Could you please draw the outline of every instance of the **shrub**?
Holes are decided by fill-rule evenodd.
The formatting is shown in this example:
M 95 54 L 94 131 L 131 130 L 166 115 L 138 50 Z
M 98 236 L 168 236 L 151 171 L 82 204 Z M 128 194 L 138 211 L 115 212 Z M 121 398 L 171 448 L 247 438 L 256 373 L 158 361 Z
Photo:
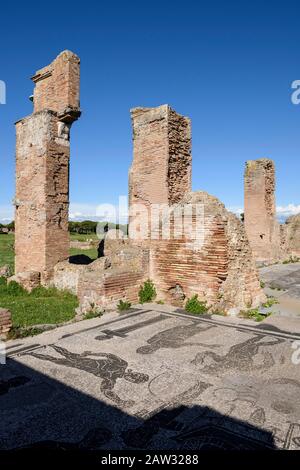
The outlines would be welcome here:
M 268 297 L 267 303 L 266 301 L 263 305 L 264 308 L 269 308 L 276 304 L 279 304 L 279 301 L 275 298 L 271 297 L 269 299 Z
M 148 302 L 152 302 L 156 297 L 157 293 L 156 294 L 156 289 L 153 282 L 149 279 L 141 286 L 140 285 L 139 296 L 139 300 L 141 304 Z
M 198 300 L 198 295 L 196 294 L 187 300 L 185 307 L 185 310 L 188 312 L 196 314 L 202 314 L 207 312 L 208 311 L 207 302 L 203 302 Z
M 257 322 L 263 321 L 265 319 L 273 313 L 271 312 L 269 312 L 265 314 L 262 314 L 260 313 L 258 308 L 250 310 L 240 312 L 239 316 L 243 318 L 252 319 Z
M 298 263 L 300 260 L 300 258 L 298 257 L 290 256 L 290 258 L 283 261 L 283 264 Z
M 131 306 L 131 303 L 127 301 L 120 300 L 117 306 L 118 311 L 120 311 L 120 312 L 129 310 Z

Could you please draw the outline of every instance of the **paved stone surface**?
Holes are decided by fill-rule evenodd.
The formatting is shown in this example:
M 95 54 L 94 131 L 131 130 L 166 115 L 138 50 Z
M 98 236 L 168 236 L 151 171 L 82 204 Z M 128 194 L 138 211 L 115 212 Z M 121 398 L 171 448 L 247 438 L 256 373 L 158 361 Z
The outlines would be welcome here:
M 280 264 L 267 267 L 260 269 L 260 279 L 265 282 L 266 286 L 265 293 L 278 299 L 279 304 L 272 307 L 272 311 L 280 315 L 287 316 L 300 316 L 300 263 L 293 263 L 289 264 Z
M 209 449 L 246 449 L 273 448 L 300 449 L 300 365 L 292 365 L 292 354 L 298 352 L 291 347 L 300 337 L 299 333 L 290 333 L 269 323 L 264 324 L 213 317 L 199 318 L 168 311 L 163 305 L 154 310 L 145 308 L 126 315 L 107 314 L 101 318 L 69 325 L 25 340 L 8 342 L 8 364 L 0 367 L 0 449 L 7 449 L 23 447 L 99 449 Z

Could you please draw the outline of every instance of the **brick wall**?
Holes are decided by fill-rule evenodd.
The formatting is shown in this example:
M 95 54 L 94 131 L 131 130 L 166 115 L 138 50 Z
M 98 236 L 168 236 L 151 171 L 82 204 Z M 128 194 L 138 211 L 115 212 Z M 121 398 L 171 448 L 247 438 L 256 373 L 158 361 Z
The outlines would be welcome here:
M 11 330 L 12 326 L 12 322 L 11 315 L 10 311 L 6 309 L 0 308 L 0 338 L 6 338 L 7 335 L 10 330 Z
M 70 147 L 69 137 L 71 124 L 79 116 L 79 58 L 66 50 L 49 66 L 37 73 L 34 79 L 36 86 L 34 98 L 34 113 L 16 123 L 16 194 L 15 199 L 16 211 L 15 215 L 16 231 L 15 245 L 16 251 L 16 274 L 28 271 L 41 273 L 41 282 L 46 282 L 51 277 L 53 268 L 59 262 L 69 257 L 68 211 L 69 207 L 69 169 Z
M 300 214 L 298 214 L 287 219 L 286 223 L 283 227 L 283 229 L 286 235 L 286 242 L 287 246 L 288 254 L 292 256 L 300 256 Z
M 215 198 L 203 192 L 196 192 L 185 196 L 181 206 L 188 205 L 202 204 L 204 209 L 203 216 L 203 222 L 197 228 L 195 215 L 185 216 L 185 224 L 193 226 L 202 232 L 203 244 L 199 241 L 201 237 L 195 238 L 184 235 L 181 239 L 175 238 L 155 240 L 151 241 L 151 269 L 150 274 L 158 289 L 159 296 L 166 301 L 176 305 L 184 304 L 187 298 L 197 293 L 201 300 L 206 301 L 216 310 L 230 312 L 234 309 L 256 306 L 265 299 L 260 287 L 259 280 L 245 232 L 242 224 L 235 216 L 227 212 L 223 205 Z M 176 298 L 178 287 L 183 294 L 180 299 Z M 171 225 L 171 235 L 173 232 L 173 219 Z
M 38 112 L 42 110 L 47 109 L 57 112 L 59 116 L 66 114 L 71 111 L 75 112 L 79 112 L 80 107 L 79 96 L 80 70 L 80 59 L 73 53 L 69 51 L 63 51 L 51 64 L 36 72 L 32 79 L 35 84 L 34 97 L 34 112 Z
M 245 227 L 256 261 L 261 262 L 270 262 L 279 261 L 283 255 L 281 251 L 280 240 L 280 226 L 276 219 L 275 186 L 275 166 L 273 160 L 263 159 L 253 161 L 246 162 L 245 177 Z
M 131 207 L 135 204 L 142 204 L 148 208 L 154 204 L 170 204 L 178 202 L 191 187 L 191 126 L 190 119 L 179 115 L 167 105 L 163 105 L 156 108 L 136 108 L 131 111 L 133 130 L 133 160 L 129 175 L 129 202 Z M 134 217 L 129 217 L 129 225 L 133 223 Z M 146 217 L 143 223 L 147 225 Z
M 100 258 L 91 264 L 87 266 L 80 272 L 77 287 L 77 292 L 80 303 L 80 308 L 83 313 L 87 312 L 93 308 L 109 308 L 116 307 L 120 299 L 136 303 L 138 302 L 138 294 L 140 286 L 149 276 L 149 252 L 136 246 L 132 246 L 126 241 L 121 241 L 111 251 L 110 249 L 110 255 Z

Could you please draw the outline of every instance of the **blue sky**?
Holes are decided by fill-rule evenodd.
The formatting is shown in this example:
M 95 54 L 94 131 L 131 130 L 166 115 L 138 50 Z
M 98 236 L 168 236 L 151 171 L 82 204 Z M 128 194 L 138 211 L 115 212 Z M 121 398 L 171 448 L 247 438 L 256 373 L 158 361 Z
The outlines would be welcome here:
M 70 49 L 81 57 L 81 96 L 82 118 L 72 127 L 71 172 L 71 215 L 93 216 L 97 205 L 103 203 L 117 203 L 119 195 L 127 195 L 127 176 L 132 154 L 131 127 L 129 109 L 136 106 L 156 106 L 168 102 L 177 112 L 191 117 L 193 134 L 193 189 L 203 189 L 218 197 L 230 208 L 241 208 L 243 204 L 243 169 L 246 160 L 267 157 L 275 160 L 277 168 L 277 203 L 282 215 L 300 211 L 299 175 L 300 171 L 300 105 L 296 106 L 291 103 L 291 83 L 300 78 L 300 7 L 297 1 L 274 2 L 248 1 L 159 1 L 63 2 L 54 0 L 50 4 L 32 1 L 1 4 L 1 55 L 0 80 L 5 80 L 7 87 L 7 105 L 0 105 L 0 220 L 11 217 L 11 203 L 14 193 L 14 121 L 31 113 L 31 104 L 27 97 L 32 93 L 33 83 L 28 79 L 38 69 L 49 63 L 64 49 Z

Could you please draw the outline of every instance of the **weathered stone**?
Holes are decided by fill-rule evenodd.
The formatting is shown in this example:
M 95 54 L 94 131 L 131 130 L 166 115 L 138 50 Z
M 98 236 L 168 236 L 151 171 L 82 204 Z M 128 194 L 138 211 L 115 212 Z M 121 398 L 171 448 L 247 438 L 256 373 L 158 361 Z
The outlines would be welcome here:
M 0 308 L 0 337 L 3 339 L 5 339 L 10 330 L 11 330 L 12 326 L 11 312 L 9 310 L 2 308 Z
M 184 301 L 186 297 L 183 290 L 182 286 L 181 286 L 178 284 L 177 284 L 173 287 L 169 288 L 167 297 L 172 299 L 170 304 L 182 306 L 183 302 Z
M 268 159 L 262 159 L 254 161 L 249 161 L 246 163 L 245 176 L 245 211 L 244 215 L 246 232 L 252 249 L 255 260 L 259 263 L 273 263 L 282 260 L 285 256 L 282 250 L 282 246 L 280 232 L 280 226 L 276 219 L 275 186 L 275 166 L 273 161 Z
M 47 283 L 51 277 L 54 266 L 60 261 L 68 258 L 69 254 L 68 214 L 69 202 L 69 160 L 70 154 L 69 131 L 71 124 L 79 115 L 79 58 L 75 55 L 66 50 L 49 66 L 38 72 L 33 79 L 36 85 L 34 96 L 34 113 L 30 116 L 21 120 L 16 123 L 17 142 L 16 147 L 15 249 L 16 253 L 16 273 L 22 273 L 26 271 L 36 271 L 41 273 L 42 283 Z
M 9 265 L 5 265 L 0 267 L 0 277 L 4 277 L 7 278 L 11 276 L 12 275 L 11 268 Z
M 13 281 L 19 284 L 30 293 L 32 290 L 40 285 L 40 273 L 37 271 L 27 271 L 22 273 L 18 273 L 12 277 L 8 278 L 8 283 L 12 282 Z
M 64 261 L 60 262 L 54 267 L 53 273 L 53 277 L 50 284 L 59 289 L 64 290 L 68 290 L 74 294 L 77 295 L 78 290 L 78 286 L 80 275 L 83 272 L 87 265 L 70 263 L 68 259 Z

